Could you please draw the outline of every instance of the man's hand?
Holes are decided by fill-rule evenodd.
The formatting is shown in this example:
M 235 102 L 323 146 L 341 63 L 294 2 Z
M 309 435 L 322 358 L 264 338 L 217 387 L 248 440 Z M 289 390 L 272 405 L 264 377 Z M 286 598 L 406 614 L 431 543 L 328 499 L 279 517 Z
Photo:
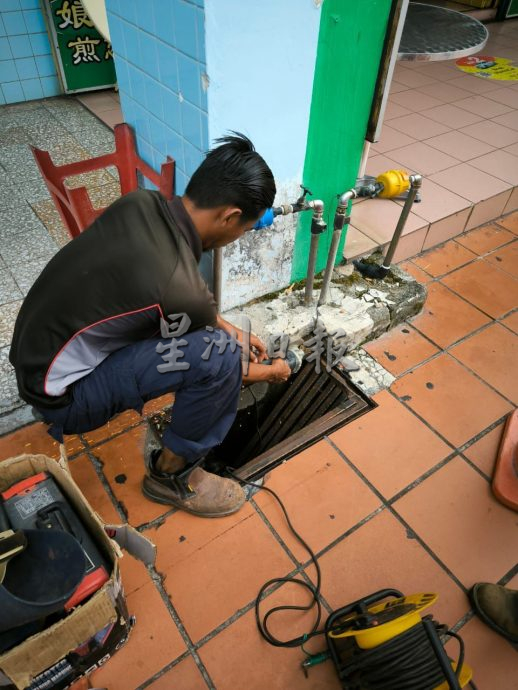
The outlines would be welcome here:
M 270 370 L 270 374 L 267 380 L 270 383 L 282 383 L 288 380 L 292 372 L 286 360 L 279 358 L 273 360 L 271 365 L 262 365 L 266 368 Z
M 249 341 L 250 348 L 246 347 L 245 336 L 242 330 L 225 320 L 218 314 L 217 321 L 217 327 L 225 331 L 230 335 L 235 335 L 237 340 L 241 345 L 245 361 L 248 360 L 252 363 L 259 363 L 268 358 L 266 345 L 264 343 L 259 337 L 250 332 Z
M 267 349 L 265 344 L 257 335 L 250 333 L 250 347 L 255 349 L 255 353 L 251 348 L 250 353 L 250 361 L 253 362 L 259 363 L 268 358 Z
M 285 360 L 278 358 L 273 360 L 272 365 L 256 363 L 251 363 L 249 366 L 248 374 L 243 376 L 243 383 L 250 384 L 261 381 L 264 381 L 275 384 L 287 381 L 291 374 L 291 369 Z

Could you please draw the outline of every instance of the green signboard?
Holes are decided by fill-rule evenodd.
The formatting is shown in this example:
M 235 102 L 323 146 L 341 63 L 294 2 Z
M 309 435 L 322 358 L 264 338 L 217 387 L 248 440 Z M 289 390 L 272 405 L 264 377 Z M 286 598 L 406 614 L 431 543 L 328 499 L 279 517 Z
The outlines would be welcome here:
M 80 0 L 45 0 L 51 33 L 59 64 L 65 91 L 68 93 L 109 87 L 116 83 L 116 78 L 111 45 L 98 32 L 87 14 Z

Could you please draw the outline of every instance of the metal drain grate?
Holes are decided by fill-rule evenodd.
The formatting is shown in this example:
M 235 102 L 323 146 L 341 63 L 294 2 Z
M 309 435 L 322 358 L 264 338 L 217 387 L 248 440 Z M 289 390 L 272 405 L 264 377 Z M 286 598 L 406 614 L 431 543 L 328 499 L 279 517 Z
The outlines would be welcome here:
M 275 467 L 376 406 L 374 402 L 352 383 L 346 373 L 339 368 L 327 372 L 323 361 L 320 374 L 315 369 L 315 363 L 306 361 L 298 373 L 293 375 L 287 383 L 282 385 L 257 384 L 243 389 L 240 407 L 235 421 L 223 443 L 212 450 L 206 459 L 205 466 L 209 471 L 223 474 L 226 467 L 231 466 L 242 479 L 256 480 Z M 175 411 L 174 407 L 153 416 L 148 420 L 160 438 Z
M 377 405 L 351 382 L 346 373 L 337 368 L 328 373 L 325 369 L 317 373 L 313 362 L 305 362 L 300 370 L 287 385 L 286 389 L 263 420 L 258 423 L 256 432 L 252 438 L 245 446 L 237 461 L 241 468 L 237 473 L 241 478 L 252 480 L 260 477 L 273 468 L 316 442 L 326 435 L 338 429 Z

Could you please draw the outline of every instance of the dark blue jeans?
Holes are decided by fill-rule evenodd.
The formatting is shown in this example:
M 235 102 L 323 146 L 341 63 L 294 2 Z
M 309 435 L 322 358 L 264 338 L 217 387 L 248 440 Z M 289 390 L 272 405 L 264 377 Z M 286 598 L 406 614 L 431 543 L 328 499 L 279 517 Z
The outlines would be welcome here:
M 188 370 L 159 372 L 157 365 L 166 365 L 161 354 L 156 352 L 157 344 L 171 341 L 160 337 L 141 341 L 123 348 L 109 355 L 94 371 L 71 385 L 73 400 L 68 406 L 54 410 L 39 409 L 46 422 L 52 425 L 48 432 L 61 443 L 65 434 L 77 434 L 93 430 L 107 423 L 114 415 L 129 409 L 140 412 L 145 402 L 169 392 L 175 393 L 172 421 L 162 437 L 164 445 L 189 463 L 193 463 L 206 455 L 210 449 L 223 441 L 235 418 L 240 394 L 242 375 L 239 346 L 233 353 L 229 345 L 221 354 L 214 345 L 207 360 L 201 357 L 209 346 L 203 339 L 217 340 L 220 331 L 209 332 L 204 330 L 181 335 L 182 340 L 188 343 L 179 347 L 184 354 L 177 362 L 190 364 Z

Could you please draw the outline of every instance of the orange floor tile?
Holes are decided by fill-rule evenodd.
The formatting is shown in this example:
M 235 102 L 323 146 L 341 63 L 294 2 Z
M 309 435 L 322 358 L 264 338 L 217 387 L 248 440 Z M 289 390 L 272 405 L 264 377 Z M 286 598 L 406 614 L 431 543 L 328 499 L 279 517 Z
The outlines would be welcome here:
M 500 423 L 490 431 L 486 433 L 462 453 L 490 478 L 492 476 L 504 428 L 504 423 Z
M 456 293 L 485 313 L 495 318 L 503 316 L 517 307 L 518 301 L 518 280 L 492 264 L 482 259 L 461 268 L 443 278 L 442 282 Z
M 501 323 L 514 332 L 518 334 L 518 310 L 501 320 Z
M 331 440 L 345 455 L 387 499 L 393 496 L 416 480 L 452 453 L 452 449 L 403 405 L 387 391 L 383 391 L 374 397 L 379 406 L 374 410 L 331 435 Z M 405 444 L 400 443 L 402 438 L 406 439 Z
M 418 267 L 413 261 L 407 261 L 400 264 L 402 268 L 419 282 L 425 284 L 431 280 L 431 276 Z
M 107 492 L 103 486 L 95 470 L 91 460 L 87 455 L 83 454 L 69 461 L 70 470 L 73 478 L 77 484 L 81 487 L 86 498 L 95 509 L 98 514 L 105 523 L 110 524 L 119 524 L 121 521 L 121 516 L 113 504 Z
M 496 582 L 516 564 L 516 552 L 504 546 L 516 543 L 517 533 L 516 514 L 495 501 L 487 481 L 461 458 L 457 457 L 395 503 L 394 507 L 440 559 L 467 588 L 479 581 Z
M 516 235 L 518 235 L 518 211 L 515 212 L 506 217 L 499 220 L 498 223 L 500 225 L 514 233 Z
M 0 438 L 0 459 L 4 459 L 24 453 L 35 454 L 41 453 L 57 459 L 60 454 L 59 445 L 47 432 L 47 425 L 40 423 L 35 423 Z M 84 449 L 83 441 L 77 436 L 68 436 L 64 438 L 67 455 L 72 456 L 76 455 Z
M 238 610 L 244 607 L 254 598 L 262 584 L 273 575 L 284 577 L 295 568 L 284 550 L 258 515 L 254 514 L 248 518 L 237 523 L 232 530 L 228 530 L 196 551 L 188 558 L 173 564 L 165 570 L 164 586 L 187 631 L 193 642 L 197 642 L 224 623 Z
M 129 427 L 137 424 L 141 422 L 141 417 L 134 410 L 129 410 L 118 415 L 112 419 L 105 425 L 88 433 L 84 434 L 85 439 L 90 446 L 92 446 L 125 430 Z
M 474 253 L 452 240 L 440 247 L 432 250 L 414 260 L 414 264 L 434 277 L 443 275 L 472 261 L 476 256 Z
M 514 239 L 513 234 L 496 224 L 491 224 L 470 231 L 456 239 L 456 241 L 474 253 L 481 255 L 508 243 Z
M 367 344 L 365 348 L 368 353 L 375 358 L 391 373 L 397 376 L 419 364 L 440 351 L 436 346 L 407 324 L 402 324 L 375 341 Z
M 392 389 L 398 397 L 448 441 L 455 446 L 460 446 L 466 443 L 482 430 L 511 411 L 513 405 L 466 369 L 448 354 L 443 354 L 407 374 L 393 384 Z
M 437 618 L 451 624 L 460 619 L 470 609 L 461 588 L 421 546 L 411 530 L 398 519 L 398 514 L 385 510 L 360 528 L 322 557 L 323 595 L 334 610 L 358 598 L 386 587 L 395 588 L 404 592 L 431 591 L 440 593 L 440 598 L 434 609 Z M 364 564 L 359 577 L 355 563 Z
M 518 279 L 518 247 L 513 243 L 512 245 L 500 248 L 489 254 L 486 258 L 487 261 L 493 264 Z
M 129 523 L 136 527 L 149 522 L 159 517 L 168 511 L 169 507 L 143 500 L 141 489 L 141 484 L 144 471 L 143 453 L 145 429 L 142 425 L 93 448 L 91 453 L 103 466 L 106 478 L 118 502 L 120 508 L 127 516 Z
M 329 444 L 321 442 L 301 454 L 296 463 L 288 463 L 273 474 L 268 486 L 278 493 L 290 515 L 296 515 L 295 527 L 299 531 L 312 549 L 317 553 L 369 515 L 381 507 L 381 501 L 355 473 Z M 300 563 L 308 562 L 309 557 L 308 553 L 289 531 L 280 506 L 268 493 L 257 495 L 257 504 L 271 524 Z M 355 497 L 354 501 L 342 500 L 349 492 Z M 300 477 L 299 471 L 306 474 L 304 478 Z
M 413 320 L 412 325 L 425 336 L 442 348 L 448 347 L 448 346 L 490 322 L 489 317 L 440 282 L 433 282 L 428 289 L 428 296 L 422 312 Z
M 183 688 L 191 690 L 206 690 L 207 686 L 204 679 L 192 657 L 186 657 L 170 670 L 165 673 L 149 686 L 150 690 L 170 690 Z
M 164 602 L 155 587 L 154 583 L 150 581 L 127 597 L 128 608 L 138 621 L 131 633 L 128 643 L 112 658 L 108 664 L 92 674 L 92 683 L 99 688 L 105 687 L 110 690 L 126 690 L 130 687 L 135 688 L 159 671 L 173 659 L 178 657 L 185 652 L 185 644 Z
M 508 329 L 498 324 L 494 324 L 471 336 L 459 344 L 450 349 L 450 353 L 506 398 L 516 405 L 518 401 L 518 339 Z

